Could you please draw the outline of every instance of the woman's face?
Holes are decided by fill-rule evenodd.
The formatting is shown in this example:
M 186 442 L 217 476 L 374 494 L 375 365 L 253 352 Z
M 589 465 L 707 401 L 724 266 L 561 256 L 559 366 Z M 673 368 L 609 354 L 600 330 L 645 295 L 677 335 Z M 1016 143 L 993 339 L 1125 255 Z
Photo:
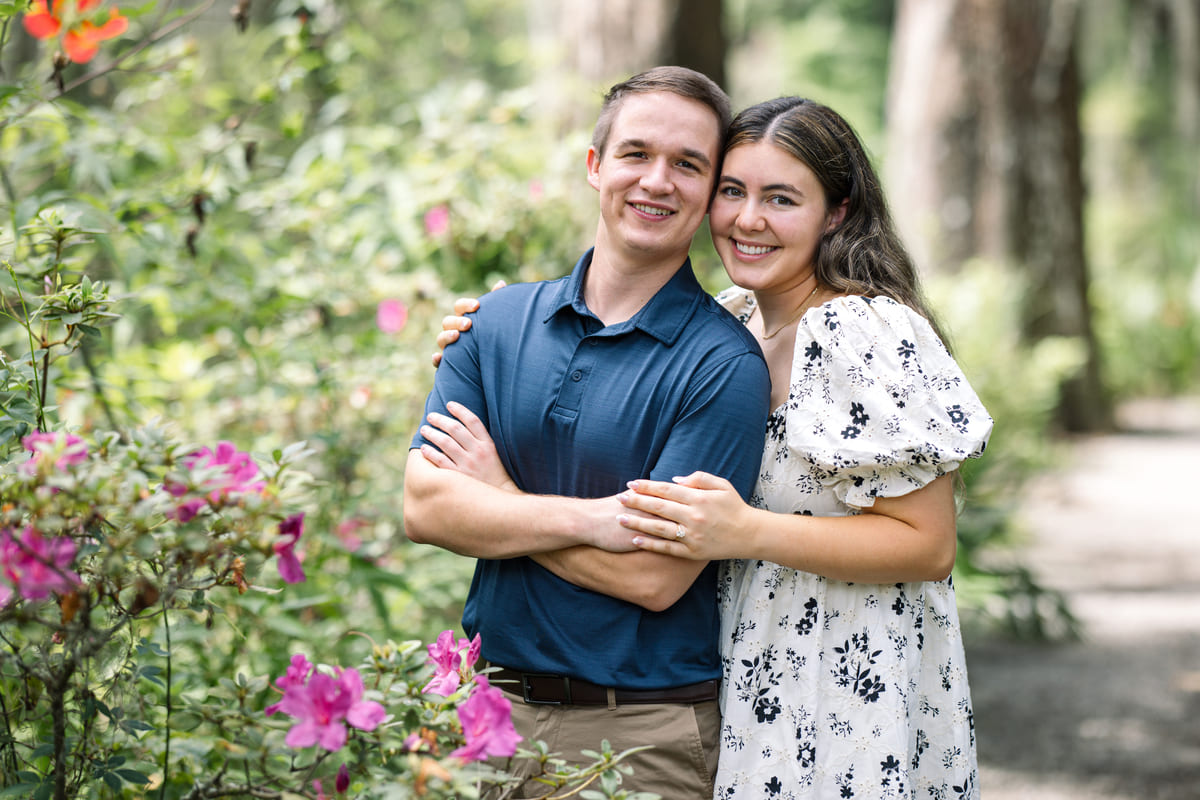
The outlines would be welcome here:
M 814 172 L 802 162 L 770 142 L 762 141 L 737 146 L 726 154 L 710 212 L 710 228 L 715 246 L 732 281 L 759 294 L 783 294 L 800 289 L 813 273 L 816 250 L 823 233 L 839 224 L 844 214 L 844 204 L 831 211 L 827 206 L 823 190 Z

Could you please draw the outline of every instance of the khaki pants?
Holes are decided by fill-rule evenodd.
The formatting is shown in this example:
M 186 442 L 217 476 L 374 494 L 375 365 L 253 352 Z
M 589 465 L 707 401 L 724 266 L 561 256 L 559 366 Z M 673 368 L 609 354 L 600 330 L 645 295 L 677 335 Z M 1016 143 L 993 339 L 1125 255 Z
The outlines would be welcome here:
M 566 706 L 527 704 L 518 697 L 506 692 L 505 696 L 512 702 L 514 727 L 528 741 L 543 740 L 550 750 L 572 765 L 591 762 L 580 754 L 582 750 L 600 751 L 601 740 L 608 739 L 615 754 L 644 744 L 654 748 L 638 753 L 623 762 L 633 767 L 633 775 L 623 775 L 621 787 L 628 791 L 654 792 L 666 800 L 712 800 L 719 748 L 720 714 L 717 701 L 689 704 L 642 704 L 598 706 Z M 492 759 L 493 765 L 521 777 L 531 777 L 537 767 L 534 763 L 513 759 Z M 550 793 L 549 786 L 529 780 L 510 796 L 514 798 L 541 798 Z M 493 791 L 484 797 L 497 796 Z

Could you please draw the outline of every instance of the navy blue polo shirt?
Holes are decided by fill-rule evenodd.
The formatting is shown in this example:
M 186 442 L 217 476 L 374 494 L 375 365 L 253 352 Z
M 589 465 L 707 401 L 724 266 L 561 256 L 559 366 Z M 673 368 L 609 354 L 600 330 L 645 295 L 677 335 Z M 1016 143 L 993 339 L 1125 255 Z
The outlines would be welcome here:
M 509 475 L 525 492 L 589 498 L 617 494 L 634 478 L 665 480 L 700 469 L 727 478 L 745 498 L 757 479 L 770 394 L 769 374 L 759 347 L 743 326 L 701 289 L 687 260 L 669 282 L 631 319 L 607 327 L 584 305 L 583 279 L 592 257 L 589 249 L 567 278 L 505 287 L 482 297 L 470 332 L 446 350 L 424 411 L 444 413 L 450 399 L 464 404 L 485 422 Z M 483 655 L 489 661 L 523 671 L 566 675 L 620 688 L 666 688 L 719 677 L 716 564 L 709 564 L 683 598 L 661 613 L 573 585 L 525 557 L 478 561 L 462 620 L 467 635 L 482 634 Z M 412 446 L 428 443 L 418 432 Z

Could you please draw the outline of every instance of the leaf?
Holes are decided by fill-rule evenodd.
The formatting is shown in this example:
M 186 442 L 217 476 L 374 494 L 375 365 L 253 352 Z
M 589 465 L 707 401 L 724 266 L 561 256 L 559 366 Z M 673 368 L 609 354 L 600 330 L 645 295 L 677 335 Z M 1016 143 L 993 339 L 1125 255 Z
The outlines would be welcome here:
M 128 783 L 143 785 L 149 783 L 149 777 L 138 771 L 130 769 L 118 769 L 114 772 Z
M 30 755 L 30 760 L 34 760 L 54 754 L 54 743 L 44 743 L 33 750 Z M 36 774 L 32 773 L 25 773 L 26 779 L 37 778 Z
M 0 798 L 13 797 L 29 797 L 31 790 L 38 788 L 41 785 L 37 783 L 19 783 L 0 790 Z
M 127 719 L 121 721 L 119 725 L 121 729 L 129 733 L 136 731 L 151 731 L 155 729 L 154 726 L 141 720 Z
M 102 780 L 111 788 L 115 791 L 120 791 L 122 786 L 122 782 L 118 776 L 110 772 L 106 772 L 101 775 Z
M 184 731 L 190 731 L 195 729 L 203 722 L 203 718 L 198 714 L 187 712 L 174 712 L 170 719 L 169 728 L 173 730 Z

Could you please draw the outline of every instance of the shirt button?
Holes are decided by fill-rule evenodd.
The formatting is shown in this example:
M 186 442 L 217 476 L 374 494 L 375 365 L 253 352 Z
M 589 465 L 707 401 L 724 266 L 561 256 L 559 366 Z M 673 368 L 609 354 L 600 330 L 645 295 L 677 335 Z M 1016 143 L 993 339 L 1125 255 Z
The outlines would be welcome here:
M 571 379 L 576 382 L 580 381 L 583 375 L 582 371 L 576 369 L 571 375 Z

